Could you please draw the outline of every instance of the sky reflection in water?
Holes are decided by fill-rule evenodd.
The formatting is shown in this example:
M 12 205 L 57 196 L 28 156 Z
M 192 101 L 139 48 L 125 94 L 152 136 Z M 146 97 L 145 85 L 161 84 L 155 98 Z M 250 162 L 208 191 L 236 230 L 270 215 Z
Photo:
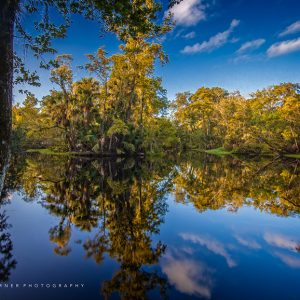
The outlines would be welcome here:
M 36 156 L 16 158 L 6 179 L 6 187 L 1 209 L 0 275 L 2 282 L 15 283 L 31 282 L 35 283 L 83 282 L 86 286 L 81 289 L 15 289 L 1 288 L 0 293 L 6 299 L 18 299 L 25 296 L 31 299 L 84 299 L 88 294 L 89 299 L 109 298 L 114 299 L 197 299 L 300 299 L 299 279 L 300 273 L 300 225 L 298 216 L 300 208 L 300 175 L 297 161 L 275 162 L 204 156 L 167 161 L 145 162 L 126 160 L 116 162 Z

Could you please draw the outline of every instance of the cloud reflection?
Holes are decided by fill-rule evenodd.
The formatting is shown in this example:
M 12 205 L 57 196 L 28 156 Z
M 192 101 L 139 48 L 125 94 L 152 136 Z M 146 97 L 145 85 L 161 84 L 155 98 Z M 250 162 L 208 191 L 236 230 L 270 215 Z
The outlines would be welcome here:
M 200 262 L 193 259 L 187 258 L 180 255 L 178 256 L 170 255 L 170 254 L 164 258 L 162 262 L 162 270 L 167 276 L 170 283 L 179 291 L 186 294 L 205 298 L 210 299 L 211 295 L 212 286 L 211 271 L 206 265 Z
M 281 261 L 290 267 L 295 268 L 300 268 L 300 259 L 295 257 L 291 255 L 286 254 L 279 252 L 274 252 L 275 256 L 279 257 Z
M 231 257 L 230 255 L 225 248 L 225 246 L 221 243 L 213 239 L 208 237 L 204 237 L 196 234 L 188 233 L 181 233 L 180 236 L 185 240 L 187 240 L 205 247 L 212 252 L 225 258 L 226 261 L 229 267 L 235 267 L 237 264 Z
M 272 233 L 268 233 L 268 232 L 264 234 L 264 237 L 265 241 L 271 245 L 275 246 L 279 248 L 286 249 L 296 252 L 297 250 L 297 243 L 290 238 L 280 234 Z
M 249 239 L 244 238 L 237 235 L 235 237 L 239 244 L 240 244 L 251 249 L 252 249 L 256 250 L 261 249 L 261 245 L 258 244 L 255 240 Z

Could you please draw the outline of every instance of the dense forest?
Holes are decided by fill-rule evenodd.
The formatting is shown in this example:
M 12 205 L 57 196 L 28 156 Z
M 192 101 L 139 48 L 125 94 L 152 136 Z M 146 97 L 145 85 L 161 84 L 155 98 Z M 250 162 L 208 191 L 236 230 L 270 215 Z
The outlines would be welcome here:
M 209 88 L 201 87 L 194 94 L 187 92 L 179 93 L 174 101 L 168 101 L 161 85 L 161 80 L 153 75 L 153 67 L 156 58 L 164 59 L 160 45 L 133 40 L 120 47 L 124 53 L 106 57 L 104 49 L 99 49 L 96 55 L 88 55 L 89 61 L 85 67 L 99 76 L 95 78 L 84 78 L 76 82 L 72 82 L 72 72 L 69 55 L 57 57 L 58 66 L 51 71 L 51 79 L 59 87 L 39 101 L 30 93 L 23 104 L 13 106 L 13 129 L 15 146 L 19 149 L 45 148 L 60 152 L 77 152 L 82 154 L 105 155 L 117 155 L 158 154 L 191 150 L 208 150 L 222 147 L 228 153 L 237 153 L 251 155 L 280 155 L 299 153 L 300 133 L 300 85 L 289 83 L 274 86 L 255 92 L 247 99 L 238 92 L 231 93 L 219 87 Z
M 147 42 L 143 37 L 134 39 L 129 39 L 126 44 L 120 46 L 121 54 L 116 54 L 108 57 L 102 47 L 95 53 L 87 56 L 89 61 L 84 67 L 96 76 L 73 82 L 72 77 L 71 56 L 67 55 L 58 56 L 55 61 L 55 67 L 51 71 L 51 81 L 55 83 L 58 88 L 52 91 L 39 102 L 32 94 L 28 95 L 23 106 L 17 105 L 13 107 L 13 128 L 16 139 L 25 147 L 53 147 L 62 151 L 103 153 L 107 155 L 122 154 L 144 153 L 146 149 L 154 150 L 161 145 L 168 148 L 177 145 L 176 133 L 171 121 L 164 117 L 168 104 L 160 79 L 153 75 L 155 62 L 158 58 L 163 63 L 167 60 L 159 44 Z
M 219 147 L 238 153 L 251 154 L 266 154 L 271 153 L 279 155 L 287 153 L 295 153 L 299 152 L 300 112 L 299 108 L 300 100 L 300 88 L 299 84 L 286 83 L 259 90 L 252 94 L 249 99 L 244 97 L 238 92 L 231 93 L 221 88 L 207 88 L 203 87 L 197 90 L 194 94 L 186 93 L 180 93 L 172 104 L 174 111 L 174 121 L 179 127 L 178 133 L 180 137 L 182 147 L 190 148 L 201 147 L 208 149 Z

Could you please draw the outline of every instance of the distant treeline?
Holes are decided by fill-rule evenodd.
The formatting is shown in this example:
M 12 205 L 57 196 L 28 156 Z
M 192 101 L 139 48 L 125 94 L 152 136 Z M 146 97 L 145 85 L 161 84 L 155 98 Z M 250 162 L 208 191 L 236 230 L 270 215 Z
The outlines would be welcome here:
M 73 81 L 72 59 L 70 55 L 57 56 L 51 71 L 51 81 L 58 86 L 39 102 L 34 95 L 29 93 L 23 104 L 13 106 L 13 128 L 15 149 L 48 148 L 59 151 L 85 152 L 98 154 L 119 155 L 133 155 L 142 153 L 161 154 L 170 151 L 176 152 L 191 149 L 211 149 L 220 147 L 233 152 L 248 154 L 274 153 L 278 155 L 300 152 L 300 84 L 286 83 L 274 86 L 255 92 L 247 99 L 238 92 L 231 93 L 219 87 L 209 88 L 201 87 L 194 94 L 187 92 L 177 94 L 174 101 L 167 101 L 166 93 L 161 84 L 161 78 L 154 76 L 154 66 L 157 59 L 163 64 L 167 59 L 159 43 L 150 42 L 144 37 L 129 40 L 120 47 L 121 53 L 110 56 L 101 47 L 96 54 L 87 55 L 89 62 L 83 67 L 94 76 Z
M 176 126 L 182 147 L 193 148 L 202 146 L 208 149 L 219 147 L 239 153 L 250 153 L 254 154 L 269 153 L 283 154 L 300 152 L 299 146 L 300 140 L 300 84 L 284 83 L 261 90 L 256 91 L 247 99 L 238 92 L 230 93 L 221 88 L 207 88 L 203 87 L 197 90 L 194 94 L 188 93 L 181 93 L 177 94 L 176 99 L 172 104 L 173 112 L 173 121 Z

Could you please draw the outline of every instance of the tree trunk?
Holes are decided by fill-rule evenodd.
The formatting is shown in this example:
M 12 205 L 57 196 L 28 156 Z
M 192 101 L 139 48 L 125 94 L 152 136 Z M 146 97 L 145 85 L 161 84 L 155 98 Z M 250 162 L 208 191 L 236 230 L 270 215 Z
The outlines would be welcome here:
M 135 82 L 136 80 L 134 76 L 132 83 L 130 94 L 130 97 L 128 106 L 126 110 L 125 117 L 126 122 L 128 122 L 130 119 L 131 115 L 132 105 L 134 104 L 135 94 Z
M 6 174 L 9 166 L 10 156 L 10 152 L 9 148 L 4 150 L 6 150 L 6 154 L 1 148 L 0 151 L 1 151 L 0 156 L 0 203 L 1 203 L 3 187 L 4 187 L 4 183 Z
M 12 120 L 12 106 L 13 74 L 13 40 L 14 26 L 19 0 L 1 0 L 0 3 L 0 194 L 1 194 L 4 182 L 4 180 L 9 161 L 10 153 L 11 132 Z

